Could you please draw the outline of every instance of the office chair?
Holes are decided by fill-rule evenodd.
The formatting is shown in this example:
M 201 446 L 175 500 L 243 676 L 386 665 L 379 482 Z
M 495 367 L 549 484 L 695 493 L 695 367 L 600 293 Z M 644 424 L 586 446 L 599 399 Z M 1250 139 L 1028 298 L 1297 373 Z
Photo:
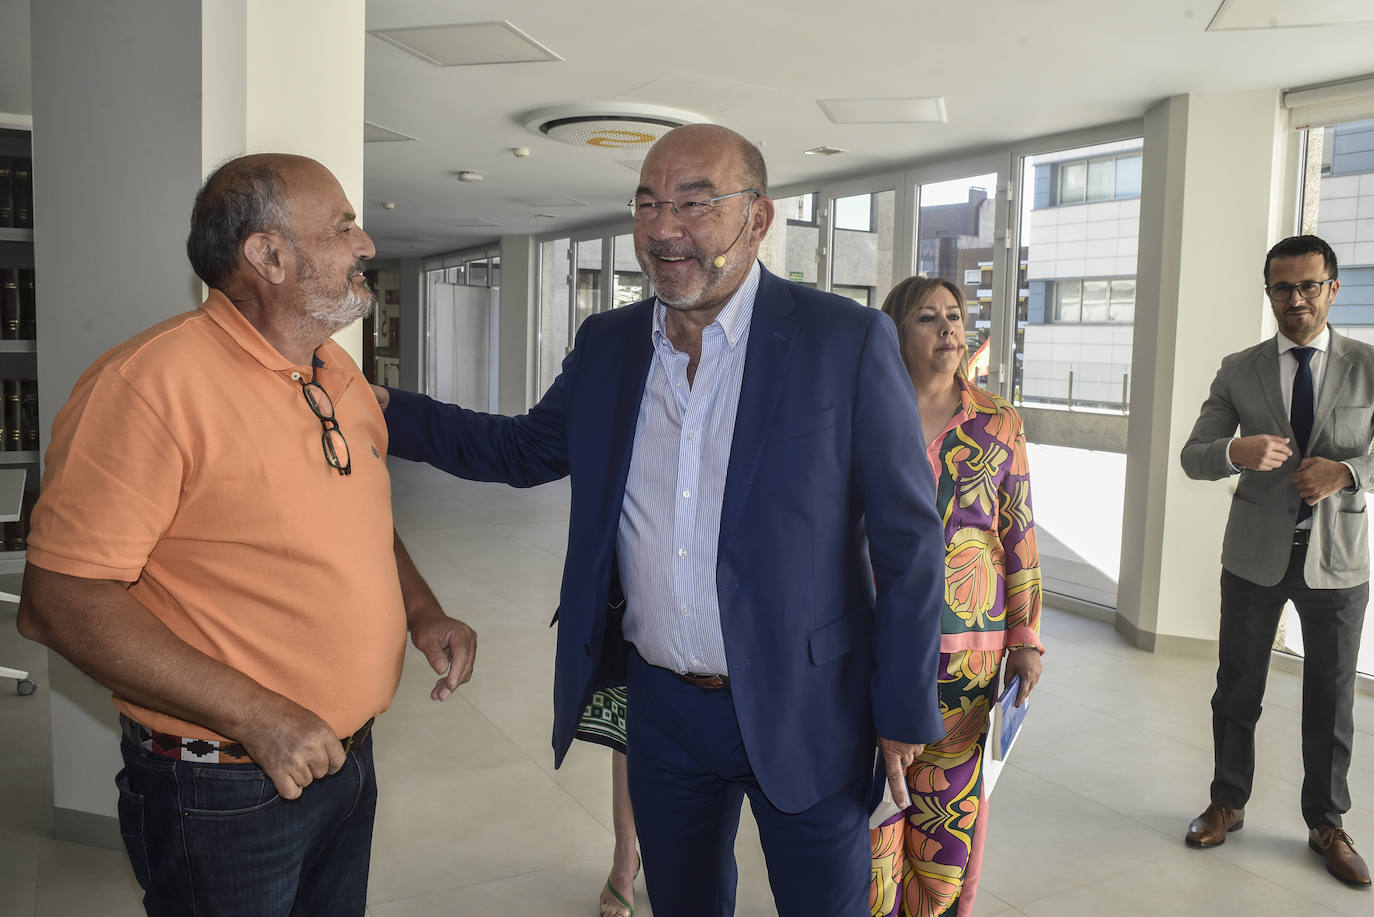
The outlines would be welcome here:
M 18 695 L 27 696 L 34 694 L 37 688 L 37 683 L 28 677 L 29 672 L 5 666 L 0 666 L 0 678 L 12 678 L 17 680 L 16 688 Z M 18 603 L 20 597 L 10 593 L 0 592 L 0 601 Z

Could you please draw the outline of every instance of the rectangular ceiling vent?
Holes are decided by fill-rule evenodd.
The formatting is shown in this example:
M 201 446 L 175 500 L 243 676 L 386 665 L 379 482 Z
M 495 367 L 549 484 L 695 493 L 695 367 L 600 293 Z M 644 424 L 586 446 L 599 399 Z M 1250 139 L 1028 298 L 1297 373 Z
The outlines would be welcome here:
M 365 120 L 364 125 L 364 135 L 363 139 L 365 143 L 414 141 L 419 138 L 397 131 L 393 130 Z
M 537 209 L 544 209 L 562 207 L 580 207 L 589 206 L 587 202 L 568 195 L 555 192 L 545 195 L 541 195 L 503 198 L 506 202 L 514 203 Z
M 827 99 L 817 99 L 818 104 L 833 124 L 864 124 L 943 122 L 948 120 L 943 97 L 917 97 L 909 98 Z
M 510 23 L 499 21 L 410 28 L 368 30 L 370 34 L 435 66 L 444 67 L 548 61 L 562 61 L 561 57 Z
M 1206 31 L 1265 30 L 1343 25 L 1374 21 L 1374 5 L 1365 0 L 1223 0 L 1207 27 Z

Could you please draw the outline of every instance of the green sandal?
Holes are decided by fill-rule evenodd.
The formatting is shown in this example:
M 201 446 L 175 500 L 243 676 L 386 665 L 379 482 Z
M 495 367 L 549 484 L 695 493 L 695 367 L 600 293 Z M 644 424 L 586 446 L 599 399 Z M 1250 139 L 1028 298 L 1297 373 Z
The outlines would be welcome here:
M 633 906 L 613 887 L 608 878 L 605 887 L 620 904 L 626 909 L 631 917 L 633 917 L 634 911 Z

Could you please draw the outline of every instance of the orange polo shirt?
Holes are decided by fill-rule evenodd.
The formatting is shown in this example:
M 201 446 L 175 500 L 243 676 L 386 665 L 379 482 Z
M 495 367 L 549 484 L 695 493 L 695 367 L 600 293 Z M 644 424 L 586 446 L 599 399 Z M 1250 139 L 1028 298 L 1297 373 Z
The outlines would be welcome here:
M 400 678 L 406 627 L 394 551 L 385 421 L 356 363 L 332 340 L 318 349 L 314 369 L 285 359 L 220 292 L 213 290 L 200 309 L 169 319 L 104 354 L 80 379 L 54 423 L 40 498 L 33 512 L 27 560 L 46 570 L 78 577 L 129 582 L 129 592 L 185 642 L 321 716 L 343 737 L 389 706 Z M 312 378 L 327 390 L 351 455 L 352 474 L 344 476 L 326 462 L 321 443 L 322 428 L 292 374 Z M 224 738 L 206 729 L 116 698 L 116 707 L 152 730 L 199 738 Z

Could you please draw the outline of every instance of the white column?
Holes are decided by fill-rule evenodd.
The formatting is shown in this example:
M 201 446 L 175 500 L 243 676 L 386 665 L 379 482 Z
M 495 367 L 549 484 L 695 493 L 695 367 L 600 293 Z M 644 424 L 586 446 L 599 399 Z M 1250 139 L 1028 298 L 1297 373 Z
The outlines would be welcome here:
M 1251 345 L 1272 332 L 1272 319 L 1262 291 L 1262 267 L 1266 251 L 1280 236 L 1289 157 L 1276 91 L 1182 95 L 1158 103 L 1146 115 L 1135 340 L 1132 366 L 1133 396 L 1129 427 L 1125 516 L 1116 627 L 1141 647 L 1212 655 L 1217 637 L 1221 543 L 1232 487 L 1225 482 L 1192 482 L 1183 473 L 1177 459 L 1223 356 Z
M 80 373 L 100 354 L 155 322 L 198 305 L 202 291 L 186 260 L 184 248 L 193 196 L 210 168 L 231 156 L 250 151 L 287 151 L 312 156 L 333 170 L 362 216 L 362 133 L 364 0 L 205 0 L 201 4 L 134 0 L 44 0 L 31 6 L 35 179 L 35 265 L 38 282 L 39 387 L 43 442 L 49 442 L 52 420 Z M 117 721 L 107 691 L 52 654 L 46 689 L 51 697 L 54 807 L 58 837 L 119 847 L 113 777 L 119 767 Z M 343 332 L 356 359 L 362 347 L 358 326 Z
M 505 414 L 522 414 L 544 393 L 536 391 L 535 373 L 538 326 L 537 271 L 537 245 L 532 236 L 502 236 L 500 245 L 501 257 L 500 319 L 499 324 L 499 410 Z

